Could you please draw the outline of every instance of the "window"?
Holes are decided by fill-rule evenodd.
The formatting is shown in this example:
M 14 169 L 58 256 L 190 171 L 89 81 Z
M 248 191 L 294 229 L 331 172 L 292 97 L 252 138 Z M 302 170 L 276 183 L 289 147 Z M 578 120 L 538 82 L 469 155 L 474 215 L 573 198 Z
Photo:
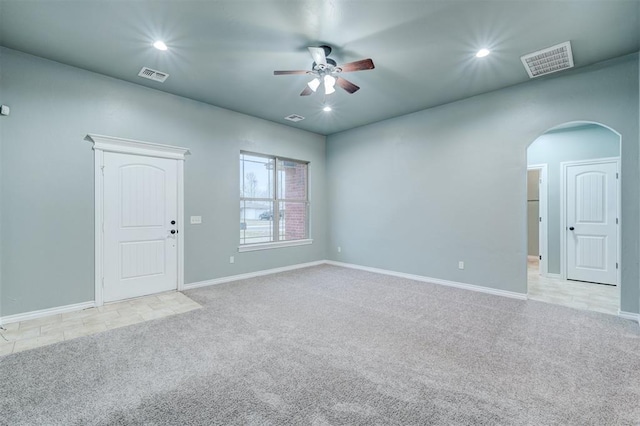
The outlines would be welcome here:
M 240 251 L 254 250 L 292 245 L 310 244 L 308 220 L 309 215 L 308 186 L 308 162 L 300 161 L 253 153 L 240 152 Z

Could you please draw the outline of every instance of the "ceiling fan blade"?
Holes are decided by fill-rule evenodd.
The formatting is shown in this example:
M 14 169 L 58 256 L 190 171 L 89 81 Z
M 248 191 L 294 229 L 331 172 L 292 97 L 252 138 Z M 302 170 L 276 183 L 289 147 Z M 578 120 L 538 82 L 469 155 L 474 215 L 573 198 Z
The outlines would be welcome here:
M 325 50 L 323 47 L 308 47 L 308 49 L 314 61 L 317 65 L 326 65 L 327 63 L 326 59 Z
M 305 86 L 305 88 L 300 94 L 300 96 L 308 96 L 315 92 L 310 88 L 311 87 Z
M 342 69 L 342 72 L 349 72 L 374 69 L 375 67 L 372 59 L 365 59 L 353 62 L 352 62 L 338 66 Z
M 306 74 L 310 71 L 302 70 L 289 70 L 287 71 L 274 71 L 274 75 L 293 75 Z
M 336 84 L 346 91 L 351 94 L 359 90 L 361 88 L 360 87 L 349 81 L 341 77 L 337 77 L 336 80 Z

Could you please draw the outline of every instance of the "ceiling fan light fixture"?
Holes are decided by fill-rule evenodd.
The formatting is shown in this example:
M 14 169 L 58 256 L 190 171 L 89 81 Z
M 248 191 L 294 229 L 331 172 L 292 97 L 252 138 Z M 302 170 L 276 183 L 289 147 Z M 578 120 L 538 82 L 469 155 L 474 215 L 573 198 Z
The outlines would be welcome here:
M 353 94 L 360 89 L 357 85 L 342 77 L 343 73 L 367 70 L 371 70 L 375 68 L 373 61 L 369 58 L 351 62 L 338 66 L 334 59 L 327 57 L 331 52 L 330 46 L 320 46 L 316 47 L 307 47 L 314 61 L 310 70 L 277 70 L 273 71 L 273 75 L 305 75 L 310 76 L 312 80 L 308 81 L 299 95 L 304 97 L 312 95 L 323 84 L 324 95 L 330 95 L 336 91 L 335 85 L 338 86 L 349 94 Z
M 324 75 L 324 80 L 325 94 L 331 94 L 335 92 L 335 85 L 336 81 L 335 77 L 334 77 L 330 75 Z
M 328 112 L 332 111 L 332 108 L 329 106 L 327 105 L 323 107 L 323 111 Z
M 483 48 L 477 52 L 475 56 L 478 58 L 486 57 L 487 56 L 491 53 L 489 49 Z
M 308 87 L 314 92 L 316 92 L 316 91 L 320 85 L 321 84 L 319 79 L 318 78 L 314 78 L 314 79 L 307 83 Z

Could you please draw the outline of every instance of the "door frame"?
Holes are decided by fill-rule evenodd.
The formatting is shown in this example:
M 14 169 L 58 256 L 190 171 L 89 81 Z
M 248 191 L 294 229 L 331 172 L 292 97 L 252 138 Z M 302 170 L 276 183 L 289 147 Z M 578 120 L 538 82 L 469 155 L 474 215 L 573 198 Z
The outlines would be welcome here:
M 541 258 L 539 265 L 539 271 L 542 276 L 548 276 L 548 182 L 547 163 L 542 164 L 537 164 L 527 165 L 527 171 L 532 170 L 540 170 L 539 177 L 539 202 L 539 250 Z
M 191 152 L 186 148 L 94 134 L 87 134 L 84 140 L 93 143 L 94 157 L 94 171 L 95 193 L 94 205 L 95 209 L 95 306 L 102 306 L 104 302 L 103 294 L 104 282 L 103 272 L 104 268 L 104 176 L 103 172 L 104 164 L 104 153 L 109 152 L 177 160 L 177 227 L 178 231 L 177 240 L 178 247 L 177 260 L 177 280 L 176 287 L 179 292 L 184 288 L 184 159 Z
M 616 274 L 616 286 L 619 288 L 621 284 L 621 243 L 620 232 L 622 219 L 621 216 L 621 184 L 620 157 L 606 157 L 597 159 L 583 160 L 560 162 L 561 173 L 560 216 L 560 232 L 561 254 L 560 271 L 562 280 L 567 280 L 567 223 L 566 218 L 567 198 L 567 168 L 573 166 L 586 165 L 605 164 L 614 163 L 616 166 L 616 217 L 618 221 L 616 229 L 617 248 L 616 259 L 618 266 Z

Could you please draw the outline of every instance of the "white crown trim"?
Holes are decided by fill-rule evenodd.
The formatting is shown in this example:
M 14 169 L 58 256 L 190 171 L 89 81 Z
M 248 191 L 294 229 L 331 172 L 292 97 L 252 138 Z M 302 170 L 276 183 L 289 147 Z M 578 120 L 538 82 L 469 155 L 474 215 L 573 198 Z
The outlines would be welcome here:
M 184 160 L 186 155 L 190 155 L 190 151 L 186 148 L 127 139 L 95 134 L 87 134 L 84 140 L 94 143 L 93 149 L 107 152 L 111 152 L 131 154 L 173 159 Z

